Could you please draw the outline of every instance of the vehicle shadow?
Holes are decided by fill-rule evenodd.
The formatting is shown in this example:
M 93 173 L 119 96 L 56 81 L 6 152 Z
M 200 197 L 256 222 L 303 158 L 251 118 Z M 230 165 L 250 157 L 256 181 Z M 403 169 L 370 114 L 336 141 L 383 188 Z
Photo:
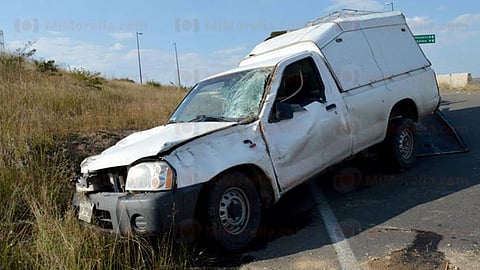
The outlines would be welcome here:
M 480 156 L 478 136 L 480 129 L 475 123 L 480 117 L 480 107 L 450 110 L 448 106 L 459 102 L 444 100 L 441 111 L 457 131 L 470 149 L 469 153 L 418 158 L 416 166 L 407 172 L 394 174 L 376 163 L 368 163 L 354 159 L 331 171 L 311 180 L 322 190 L 345 236 L 349 238 L 359 234 L 370 228 L 386 222 L 415 207 L 441 198 L 479 184 L 480 179 L 475 176 Z M 223 267 L 235 267 L 251 261 L 273 259 L 323 247 L 332 244 L 326 232 L 308 182 L 290 191 L 273 207 L 264 214 L 258 238 L 241 254 L 226 256 L 222 255 L 213 263 L 200 266 Z

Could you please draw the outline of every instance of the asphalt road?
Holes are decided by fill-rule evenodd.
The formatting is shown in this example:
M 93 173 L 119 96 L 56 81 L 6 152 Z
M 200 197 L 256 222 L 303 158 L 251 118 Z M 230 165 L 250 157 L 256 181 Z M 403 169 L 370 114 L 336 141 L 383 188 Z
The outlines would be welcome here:
M 409 171 L 401 174 L 391 174 L 380 168 L 375 168 L 352 162 L 337 170 L 322 176 L 293 190 L 282 199 L 277 206 L 265 215 L 259 238 L 245 253 L 217 260 L 212 266 L 231 266 L 243 269 L 480 269 L 480 129 L 478 124 L 480 117 L 480 93 L 442 93 L 441 111 L 458 131 L 470 149 L 469 153 L 419 158 L 415 167 Z M 345 174 L 350 175 L 349 181 L 363 179 L 364 185 L 351 192 L 340 181 Z

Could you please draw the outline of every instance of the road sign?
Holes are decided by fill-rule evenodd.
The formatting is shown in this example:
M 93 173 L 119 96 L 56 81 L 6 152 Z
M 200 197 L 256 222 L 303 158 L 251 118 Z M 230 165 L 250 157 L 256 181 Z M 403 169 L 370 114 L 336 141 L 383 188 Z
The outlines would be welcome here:
M 420 44 L 428 44 L 435 43 L 436 41 L 436 39 L 435 34 L 430 34 L 426 35 L 414 35 L 414 37 L 417 43 Z

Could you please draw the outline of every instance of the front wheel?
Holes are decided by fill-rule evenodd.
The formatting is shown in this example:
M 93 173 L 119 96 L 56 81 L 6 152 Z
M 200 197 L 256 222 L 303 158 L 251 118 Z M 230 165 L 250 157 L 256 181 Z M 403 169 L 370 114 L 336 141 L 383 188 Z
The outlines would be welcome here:
M 402 171 L 409 169 L 414 166 L 416 159 L 417 149 L 416 132 L 416 128 L 415 124 L 411 119 L 405 118 L 398 118 L 390 121 L 388 130 L 387 139 L 387 153 L 394 169 Z
M 222 175 L 211 185 L 207 200 L 207 208 L 206 231 L 208 238 L 212 238 L 216 242 L 224 249 L 230 251 L 238 250 L 246 246 L 256 235 L 260 224 L 261 209 L 260 200 L 256 188 L 248 177 L 241 173 L 237 172 L 232 172 L 227 174 Z

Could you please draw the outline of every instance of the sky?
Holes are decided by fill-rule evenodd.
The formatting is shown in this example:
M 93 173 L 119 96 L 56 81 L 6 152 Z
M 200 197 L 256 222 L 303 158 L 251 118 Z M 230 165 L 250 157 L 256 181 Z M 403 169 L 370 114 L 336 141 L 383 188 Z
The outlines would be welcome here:
M 21 0 L 3 2 L 1 7 L 0 28 L 4 33 L 5 50 L 12 52 L 33 40 L 36 59 L 53 60 L 63 68 L 68 69 L 82 68 L 101 73 L 106 78 L 127 78 L 139 81 L 136 33 L 143 33 L 138 35 L 143 81 L 154 81 L 166 84 L 177 82 L 175 45 L 177 49 L 181 83 L 189 86 L 208 76 L 236 67 L 255 45 L 263 41 L 272 31 L 301 28 L 309 21 L 343 8 L 377 11 L 391 10 L 392 6 L 389 1 L 363 0 L 324 0 L 310 1 L 306 0 L 286 1 L 280 0 L 208 1 L 148 1 L 144 0 L 128 1 L 98 1 Z M 393 1 L 393 8 L 404 13 L 414 34 L 436 34 L 436 43 L 420 45 L 438 74 L 469 72 L 475 77 L 480 77 L 480 2 L 463 0 L 458 1 L 436 0 L 415 1 L 411 0 Z

